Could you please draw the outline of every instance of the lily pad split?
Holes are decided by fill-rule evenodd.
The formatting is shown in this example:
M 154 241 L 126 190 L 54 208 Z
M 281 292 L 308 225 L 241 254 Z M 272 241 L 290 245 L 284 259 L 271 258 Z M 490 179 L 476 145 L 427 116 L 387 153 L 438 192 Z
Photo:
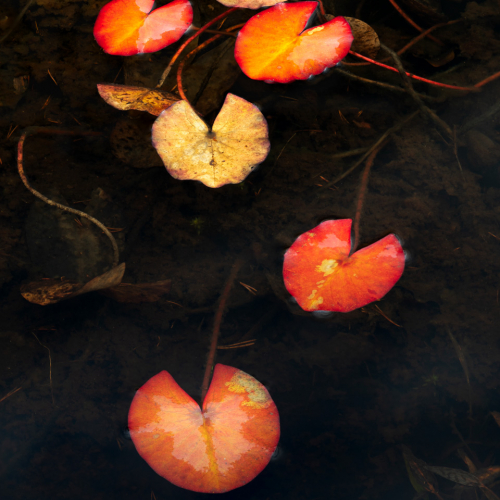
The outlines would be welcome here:
M 153 144 L 170 174 L 176 179 L 185 180 L 197 180 L 209 187 L 217 188 L 227 184 L 236 184 L 242 182 L 250 173 L 257 166 L 267 157 L 270 147 L 267 122 L 257 107 L 251 103 L 233 94 L 228 94 L 211 130 L 186 101 L 179 101 L 161 113 L 153 125 L 152 134 Z
M 130 435 L 139 454 L 158 474 L 179 487 L 202 493 L 222 493 L 243 486 L 253 479 L 266 467 L 278 443 L 280 434 L 279 416 L 276 406 L 264 386 L 250 375 L 233 367 L 216 364 L 213 377 L 202 408 L 179 386 L 168 372 L 163 371 L 152 377 L 137 391 L 130 408 L 128 420 Z
M 288 291 L 305 311 L 329 311 L 348 312 L 380 299 L 395 285 L 404 271 L 405 255 L 397 236 L 391 234 L 351 255 L 351 219 L 326 221 L 299 236 L 285 254 L 283 270 L 284 283 Z

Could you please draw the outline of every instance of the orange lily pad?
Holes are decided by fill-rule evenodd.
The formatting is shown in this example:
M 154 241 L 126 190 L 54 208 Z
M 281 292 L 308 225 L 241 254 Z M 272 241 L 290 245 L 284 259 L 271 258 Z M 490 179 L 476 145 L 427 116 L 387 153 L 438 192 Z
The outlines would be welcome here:
M 131 110 L 146 111 L 153 115 L 158 116 L 161 112 L 169 107 L 175 102 L 180 101 L 179 97 L 169 92 L 156 89 L 151 89 L 143 87 L 131 86 L 116 84 L 106 84 L 97 84 L 97 88 L 100 95 L 108 104 L 120 110 Z
M 295 298 L 302 309 L 306 311 L 324 310 L 329 311 L 348 312 L 380 299 L 395 285 L 404 271 L 405 255 L 397 236 L 391 234 L 351 255 L 351 219 L 325 221 L 311 230 L 299 236 L 285 254 L 283 270 L 284 283 L 290 294 Z
M 354 37 L 348 22 L 342 17 L 337 17 L 321 25 L 304 30 L 310 18 L 317 7 L 317 2 L 306 1 L 294 3 L 280 3 L 253 16 L 239 32 L 235 47 L 235 57 L 243 72 L 250 78 L 270 82 L 286 83 L 296 80 L 304 80 L 313 75 L 318 75 L 326 69 L 334 66 L 347 55 Z
M 129 409 L 128 423 L 131 437 L 139 454 L 158 474 L 179 487 L 198 492 L 209 493 L 222 493 L 243 486 L 256 477 L 267 465 L 278 443 L 280 434 L 279 416 L 276 406 L 264 386 L 254 378 L 242 371 L 232 367 L 217 364 L 202 408 L 179 386 L 168 372 L 163 371 L 152 377 L 137 392 Z
M 94 36 L 97 42 L 108 54 L 127 56 L 155 52 L 179 40 L 192 23 L 193 13 L 189 0 L 176 0 L 153 11 L 154 0 L 112 0 L 101 9 L 95 23 L 94 30 Z
M 161 113 L 153 125 L 152 132 L 153 144 L 169 172 L 174 178 L 182 180 L 198 180 L 209 187 L 216 188 L 228 184 L 234 184 L 242 182 L 258 164 L 266 158 L 270 148 L 267 122 L 257 106 L 233 94 L 228 94 L 219 114 L 215 120 L 211 130 L 186 101 L 179 101 Z

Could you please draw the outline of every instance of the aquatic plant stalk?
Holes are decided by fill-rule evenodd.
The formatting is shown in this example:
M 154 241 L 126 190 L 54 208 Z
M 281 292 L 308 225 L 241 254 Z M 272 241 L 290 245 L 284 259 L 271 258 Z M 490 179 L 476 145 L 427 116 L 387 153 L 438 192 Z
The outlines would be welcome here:
M 233 265 L 229 276 L 225 284 L 220 300 L 217 311 L 215 316 L 211 343 L 206 365 L 204 377 L 201 389 L 201 401 L 203 403 L 209 387 L 214 364 L 221 324 L 224 311 L 228 297 L 237 274 L 243 263 L 243 259 L 237 259 Z

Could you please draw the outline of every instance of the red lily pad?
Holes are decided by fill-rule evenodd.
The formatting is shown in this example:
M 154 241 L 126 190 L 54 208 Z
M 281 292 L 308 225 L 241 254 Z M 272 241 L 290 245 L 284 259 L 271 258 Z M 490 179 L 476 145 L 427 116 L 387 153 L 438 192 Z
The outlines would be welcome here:
M 215 368 L 213 378 L 202 408 L 179 386 L 168 372 L 162 371 L 147 381 L 137 392 L 131 404 L 128 419 L 130 434 L 138 453 L 158 474 L 179 487 L 202 493 L 222 493 L 244 485 L 256 477 L 267 465 L 279 441 L 280 429 L 278 411 L 268 392 L 262 384 L 246 373 L 233 367 L 217 364 Z
M 155 52 L 179 40 L 192 23 L 193 13 L 189 0 L 175 0 L 168 4 L 152 11 L 154 0 L 112 0 L 101 9 L 95 23 L 94 30 L 94 36 L 98 44 L 109 54 L 127 56 L 145 53 Z
M 380 299 L 395 285 L 404 271 L 405 257 L 403 249 L 397 237 L 391 234 L 349 256 L 351 248 L 351 219 L 325 221 L 311 230 L 299 236 L 285 254 L 283 270 L 284 282 L 288 291 L 297 301 L 301 308 L 307 311 L 321 310 L 326 311 L 348 312 Z
M 253 16 L 240 31 L 235 46 L 235 57 L 243 72 L 252 79 L 271 82 L 286 83 L 295 80 L 304 80 L 313 75 L 317 75 L 336 64 L 347 55 L 354 37 L 348 22 L 342 17 L 337 17 L 324 24 L 304 30 L 317 6 L 317 2 L 306 1 L 294 3 L 280 3 Z

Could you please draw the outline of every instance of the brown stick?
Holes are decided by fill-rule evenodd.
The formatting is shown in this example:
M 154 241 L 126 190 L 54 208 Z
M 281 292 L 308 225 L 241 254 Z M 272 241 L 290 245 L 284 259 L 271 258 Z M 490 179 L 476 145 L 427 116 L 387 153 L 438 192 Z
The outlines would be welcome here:
M 333 186 L 347 176 L 359 166 L 371 153 L 374 150 L 383 143 L 388 136 L 398 130 L 404 125 L 420 113 L 420 110 L 418 110 L 404 118 L 403 120 L 387 130 L 387 131 L 368 148 L 365 154 L 357 161 L 348 170 L 341 174 L 337 177 L 323 186 L 323 188 L 327 188 Z
M 215 359 L 220 328 L 224 311 L 228 297 L 237 274 L 243 263 L 242 259 L 237 259 L 231 268 L 231 272 L 226 282 L 223 290 L 215 317 L 210 349 L 208 354 L 204 377 L 201 389 L 201 399 L 202 405 L 208 390 Z
M 28 190 L 34 195 L 49 205 L 54 206 L 64 211 L 78 215 L 89 220 L 100 228 L 106 235 L 110 241 L 113 248 L 113 267 L 117 266 L 119 259 L 119 253 L 115 238 L 107 228 L 99 221 L 86 213 L 66 206 L 56 202 L 48 198 L 33 188 L 30 184 L 25 173 L 23 165 L 24 157 L 23 149 L 24 143 L 28 136 L 33 135 L 38 133 L 64 135 L 80 135 L 97 136 L 102 135 L 97 132 L 60 129 L 48 127 L 27 127 L 21 136 L 18 143 L 18 151 L 17 160 L 18 172 L 22 181 Z
M 438 117 L 436 113 L 424 104 L 413 88 L 411 81 L 406 72 L 398 55 L 394 51 L 383 44 L 380 44 L 381 48 L 387 52 L 392 58 L 400 74 L 403 85 L 407 90 L 408 94 L 413 98 L 422 111 L 434 121 L 436 125 L 447 134 L 449 138 L 453 138 L 453 133 L 448 124 Z

